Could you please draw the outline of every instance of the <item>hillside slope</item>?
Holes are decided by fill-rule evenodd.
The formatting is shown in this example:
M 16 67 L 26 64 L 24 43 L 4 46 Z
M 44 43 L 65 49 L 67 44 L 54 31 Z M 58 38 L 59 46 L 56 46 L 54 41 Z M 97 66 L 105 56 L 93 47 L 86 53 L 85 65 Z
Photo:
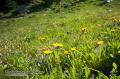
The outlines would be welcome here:
M 119 0 L 115 0 L 117 1 L 113 1 L 113 3 L 104 5 L 102 6 L 98 6 L 99 2 L 93 1 L 94 2 L 88 1 L 77 4 L 65 9 L 61 8 L 59 10 L 56 14 L 56 10 L 52 10 L 51 8 L 47 8 L 47 10 L 40 11 L 31 13 L 32 14 L 27 14 L 23 17 L 5 19 L 1 19 L 0 22 L 0 71 L 2 75 L 0 75 L 1 79 L 6 78 L 6 74 L 10 74 L 9 78 L 17 79 L 16 74 L 15 75 L 14 73 L 15 78 L 10 76 L 14 74 L 8 71 L 19 71 L 23 72 L 27 74 L 27 76 L 19 77 L 22 79 L 43 79 L 80 79 L 86 79 L 94 77 L 93 79 L 97 78 L 98 79 L 115 79 L 115 78 L 119 79 L 120 69 L 120 19 Z

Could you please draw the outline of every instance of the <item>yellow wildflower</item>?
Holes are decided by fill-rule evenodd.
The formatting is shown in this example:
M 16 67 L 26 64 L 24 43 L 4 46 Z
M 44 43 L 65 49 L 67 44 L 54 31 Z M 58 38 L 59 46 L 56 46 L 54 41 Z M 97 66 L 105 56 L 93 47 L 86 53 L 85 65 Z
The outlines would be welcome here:
M 81 28 L 81 32 L 84 32 L 88 30 L 85 28 Z
M 97 45 L 101 45 L 105 42 L 101 40 L 102 41 L 98 41 L 97 44 Z
M 72 48 L 69 50 L 73 51 L 76 51 L 76 48 Z
M 52 45 L 56 48 L 64 47 L 63 46 L 63 44 L 61 43 L 55 43 Z
M 69 55 L 69 51 L 65 51 L 64 53 L 64 57 L 65 56 Z
M 46 50 L 42 52 L 47 55 L 52 53 L 54 51 L 49 50 Z

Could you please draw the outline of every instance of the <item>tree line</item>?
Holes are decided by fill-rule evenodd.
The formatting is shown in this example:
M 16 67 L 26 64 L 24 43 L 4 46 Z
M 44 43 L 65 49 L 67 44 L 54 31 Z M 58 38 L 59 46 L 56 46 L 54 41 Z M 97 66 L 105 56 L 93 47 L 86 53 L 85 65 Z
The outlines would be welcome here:
M 31 3 L 34 3 L 32 4 L 37 3 L 41 3 L 45 6 L 49 6 L 52 2 L 57 1 L 61 1 L 59 0 L 0 0 L 0 12 L 5 12 L 3 13 L 8 12 L 14 8 L 19 5 L 27 5 Z

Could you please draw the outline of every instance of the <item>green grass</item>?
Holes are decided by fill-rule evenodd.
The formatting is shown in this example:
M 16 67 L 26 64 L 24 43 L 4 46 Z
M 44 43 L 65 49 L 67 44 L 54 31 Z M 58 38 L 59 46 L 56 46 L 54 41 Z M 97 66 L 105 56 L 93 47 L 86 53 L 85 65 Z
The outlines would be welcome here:
M 90 3 L 86 2 L 78 4 L 67 9 L 61 9 L 59 13 L 55 13 L 54 10 L 49 9 L 47 10 L 26 15 L 23 17 L 7 19 L 4 19 L 0 20 L 0 55 L 1 53 L 0 60 L 1 64 L 0 65 L 0 72 L 3 73 L 9 71 L 21 71 L 27 73 L 29 73 L 28 76 L 20 77 L 6 77 L 1 75 L 1 79 L 9 79 L 7 78 L 14 79 L 87 79 L 91 77 L 94 75 L 96 79 L 115 79 L 115 78 L 119 79 L 120 69 L 120 57 L 119 59 L 120 53 L 120 22 L 116 21 L 114 21 L 111 18 L 115 17 L 115 20 L 120 20 L 120 15 L 119 6 L 117 1 L 112 2 L 112 7 L 104 6 L 97 6 L 98 3 Z M 57 42 L 58 44 L 57 49 L 53 44 Z M 49 54 L 48 55 L 44 54 L 46 50 Z M 75 48 L 77 50 L 71 50 L 71 48 Z M 59 47 L 59 43 L 63 45 Z M 113 11 L 109 11 L 109 9 L 111 10 Z M 100 43 L 102 44 L 97 44 Z M 38 71 L 39 73 L 36 72 Z

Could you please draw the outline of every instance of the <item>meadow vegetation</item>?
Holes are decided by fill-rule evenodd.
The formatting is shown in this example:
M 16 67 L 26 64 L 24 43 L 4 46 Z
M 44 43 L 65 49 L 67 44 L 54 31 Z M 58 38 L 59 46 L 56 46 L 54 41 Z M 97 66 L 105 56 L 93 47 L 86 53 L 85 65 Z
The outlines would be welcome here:
M 120 0 L 115 0 L 111 3 L 100 6 L 100 1 L 91 0 L 89 1 L 85 1 L 69 6 L 71 7 L 66 7 L 61 5 L 57 6 L 57 5 L 53 3 L 50 8 L 47 8 L 41 11 L 34 12 L 29 14 L 25 14 L 25 15 L 21 17 L 5 19 L 5 18 L 0 19 L 0 78 L 3 79 L 91 79 L 120 79 L 120 9 L 119 11 L 120 5 Z M 26 74 L 25 76 L 19 76 L 12 75 L 12 71 L 16 71 L 22 72 Z M 75 0 L 71 0 L 71 2 L 65 2 L 65 4 L 70 3 Z

